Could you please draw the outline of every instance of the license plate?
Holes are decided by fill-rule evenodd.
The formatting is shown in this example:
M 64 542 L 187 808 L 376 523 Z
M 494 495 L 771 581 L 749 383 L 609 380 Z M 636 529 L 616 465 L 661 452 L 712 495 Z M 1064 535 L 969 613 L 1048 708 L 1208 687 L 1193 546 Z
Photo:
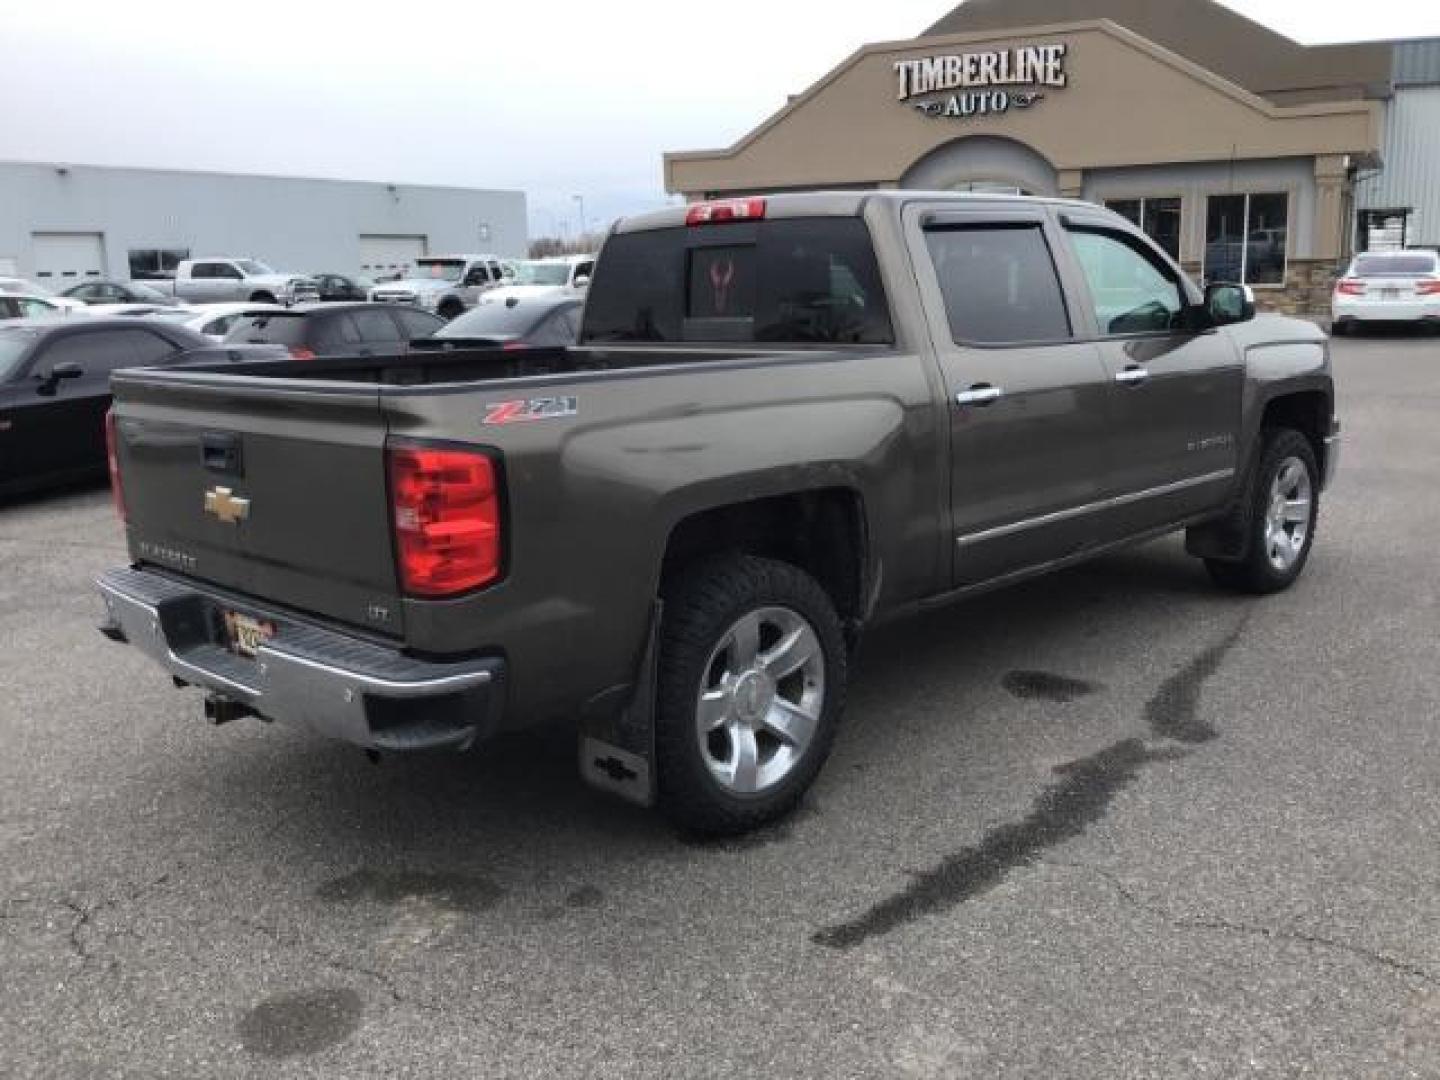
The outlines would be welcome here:
M 1381 289 L 1381 297 L 1385 300 L 1394 300 L 1399 298 L 1401 294 L 1400 289 L 1391 288 Z
M 275 624 L 236 612 L 228 611 L 223 615 L 230 647 L 234 652 L 247 657 L 254 658 L 259 647 L 273 637 L 276 631 Z

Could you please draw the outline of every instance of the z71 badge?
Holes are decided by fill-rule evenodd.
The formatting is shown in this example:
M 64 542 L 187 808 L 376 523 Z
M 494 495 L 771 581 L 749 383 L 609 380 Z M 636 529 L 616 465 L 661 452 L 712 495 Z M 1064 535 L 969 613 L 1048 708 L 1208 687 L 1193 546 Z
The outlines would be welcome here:
M 545 397 L 486 404 L 486 416 L 481 423 L 488 426 L 530 422 L 571 417 L 578 414 L 578 400 L 574 397 Z

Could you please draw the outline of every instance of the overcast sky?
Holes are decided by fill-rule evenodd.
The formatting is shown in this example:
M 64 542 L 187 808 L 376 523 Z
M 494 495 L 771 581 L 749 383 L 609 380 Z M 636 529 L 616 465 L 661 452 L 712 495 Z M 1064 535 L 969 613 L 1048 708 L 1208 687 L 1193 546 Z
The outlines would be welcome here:
M 945 0 L 724 0 L 715 4 L 629 0 L 512 0 L 345 2 L 178 0 L 27 2 L 0 9 L 0 159 L 131 165 L 513 188 L 528 192 L 534 233 L 576 226 L 578 193 L 592 225 L 663 200 L 660 156 L 664 150 L 727 146 L 865 42 L 911 38 L 951 9 Z M 1307 43 L 1440 34 L 1440 0 L 1231 0 L 1228 5 Z

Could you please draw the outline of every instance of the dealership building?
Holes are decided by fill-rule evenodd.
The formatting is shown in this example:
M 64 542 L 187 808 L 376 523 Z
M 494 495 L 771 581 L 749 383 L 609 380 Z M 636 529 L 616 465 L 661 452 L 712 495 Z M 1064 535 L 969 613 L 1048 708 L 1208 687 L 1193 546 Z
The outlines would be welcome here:
M 419 254 L 453 252 L 524 256 L 527 246 L 527 208 L 523 192 L 41 163 L 0 163 L 0 274 L 28 277 L 57 292 L 86 279 L 167 277 L 181 258 L 220 255 L 255 258 L 283 271 L 357 273 L 374 277 L 402 272 Z
M 1011 192 L 1077 198 L 1108 205 L 1140 226 L 1197 278 L 1247 282 L 1264 308 L 1324 315 L 1335 277 L 1354 250 L 1440 245 L 1440 39 L 1305 47 L 1210 0 L 968 0 L 916 39 L 864 46 L 729 149 L 667 153 L 664 165 L 667 190 L 694 199 L 775 191 L 870 188 Z

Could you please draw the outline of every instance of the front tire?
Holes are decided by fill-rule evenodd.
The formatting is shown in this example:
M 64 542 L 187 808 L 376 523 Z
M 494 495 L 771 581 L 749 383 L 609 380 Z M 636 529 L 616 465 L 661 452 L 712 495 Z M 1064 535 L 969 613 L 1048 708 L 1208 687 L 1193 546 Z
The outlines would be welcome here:
M 465 309 L 463 305 L 457 301 L 450 300 L 441 303 L 437 310 L 437 314 L 442 318 L 448 321 L 453 320 L 463 313 Z
M 1290 428 L 1265 429 L 1249 497 L 1247 555 L 1240 561 L 1206 560 L 1206 566 L 1213 580 L 1222 587 L 1255 594 L 1268 594 L 1288 588 L 1303 572 L 1313 544 L 1319 509 L 1319 472 L 1313 448 L 1304 434 Z
M 249 302 L 256 303 L 264 303 L 275 304 L 277 301 L 274 295 L 267 292 L 258 292 L 249 297 Z
M 689 833 L 731 835 L 746 832 L 787 814 L 799 803 L 829 754 L 843 708 L 848 662 L 839 618 L 829 597 L 812 577 L 788 563 L 735 554 L 701 562 L 680 572 L 665 591 L 656 710 L 656 759 L 659 806 L 671 821 Z

